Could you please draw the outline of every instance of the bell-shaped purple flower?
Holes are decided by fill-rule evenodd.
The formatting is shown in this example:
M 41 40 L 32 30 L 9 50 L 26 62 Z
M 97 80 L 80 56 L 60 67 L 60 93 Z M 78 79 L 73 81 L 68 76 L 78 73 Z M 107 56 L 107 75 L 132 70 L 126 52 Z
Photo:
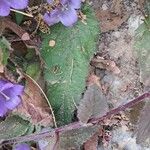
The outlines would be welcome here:
M 31 149 L 28 144 L 23 143 L 21 144 L 17 144 L 13 150 L 31 150 Z
M 64 25 L 68 27 L 71 26 L 73 26 L 74 23 L 77 22 L 78 18 L 77 14 L 76 9 L 79 9 L 81 6 L 81 0 L 60 0 L 61 5 L 59 6 L 55 9 L 49 13 L 47 13 L 44 15 L 44 19 L 46 23 L 50 26 L 55 24 L 59 22 L 60 22 Z M 51 4 L 51 1 L 49 0 L 46 1 Z
M 20 97 L 23 92 L 24 88 L 24 86 L 18 84 L 14 84 L 10 82 L 4 80 L 0 80 L 0 117 L 2 117 L 10 110 L 12 110 L 17 107 L 20 103 L 21 102 L 21 98 Z
M 10 8 L 19 9 L 23 9 L 27 7 L 28 3 L 29 0 L 0 0 L 0 16 L 8 16 L 10 12 Z

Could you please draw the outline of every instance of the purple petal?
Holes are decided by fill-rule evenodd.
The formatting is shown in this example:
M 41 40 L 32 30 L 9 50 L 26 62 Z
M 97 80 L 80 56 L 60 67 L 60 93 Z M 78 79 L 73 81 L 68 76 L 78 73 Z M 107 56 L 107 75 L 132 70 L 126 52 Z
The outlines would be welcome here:
M 13 87 L 14 85 L 13 84 L 9 82 L 10 83 L 7 83 L 0 87 L 0 91 L 3 91 Z
M 63 5 L 67 4 L 69 1 L 70 0 L 60 0 L 60 3 Z
M 10 109 L 11 110 L 15 109 L 20 103 L 21 102 L 21 98 L 17 96 L 15 97 L 14 97 L 7 101 L 5 103 L 6 108 Z
M 8 83 L 9 82 L 1 79 L 0 80 L 0 87 L 4 86 L 7 82 Z
M 47 0 L 47 3 L 51 4 L 49 5 L 53 4 L 54 1 L 52 0 Z
M 11 88 L 3 90 L 3 93 L 9 97 L 11 98 L 12 97 L 19 96 L 17 95 L 22 95 L 22 94 L 24 90 L 24 86 L 16 84 L 11 87 Z
M 5 0 L 10 7 L 17 9 L 22 9 L 26 8 L 28 4 L 28 0 Z
M 28 144 L 22 143 L 24 144 L 20 144 L 16 145 L 16 147 L 12 150 L 31 150 L 31 149 Z
M 70 26 L 74 26 L 73 25 L 76 21 L 77 23 L 78 17 L 75 9 L 69 8 L 71 9 L 66 10 L 61 13 L 59 17 L 60 17 L 60 21 L 63 22 L 61 23 L 68 27 Z
M 71 7 L 75 9 L 79 9 L 81 6 L 81 0 L 70 0 L 69 4 L 70 6 Z
M 59 12 L 58 10 L 54 10 L 50 13 L 46 13 L 44 14 L 44 18 L 43 18 L 46 23 L 50 26 L 55 24 L 59 22 L 60 21 L 58 16 Z
M 14 92 L 15 95 L 22 95 L 22 94 L 24 90 L 24 86 L 17 84 L 15 84 L 11 89 L 12 92 Z M 14 94 L 12 94 L 12 95 L 13 95 Z
M 0 117 L 2 117 L 6 114 L 8 109 L 7 108 L 5 105 L 5 100 L 0 94 Z
M 6 2 L 6 0 L 0 0 L 0 16 L 8 16 L 10 12 L 10 7 Z

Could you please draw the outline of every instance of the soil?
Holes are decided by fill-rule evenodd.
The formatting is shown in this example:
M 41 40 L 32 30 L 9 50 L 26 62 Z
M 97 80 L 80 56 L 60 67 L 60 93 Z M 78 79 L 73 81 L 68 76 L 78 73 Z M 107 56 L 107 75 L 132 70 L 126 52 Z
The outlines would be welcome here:
M 139 76 L 140 72 L 137 59 L 134 50 L 134 39 L 135 31 L 142 22 L 143 15 L 140 9 L 143 7 L 142 2 L 144 1 L 134 0 L 93 0 L 89 2 L 94 8 L 97 16 L 100 21 L 100 26 L 101 30 L 98 48 L 96 56 L 101 57 L 105 59 L 114 61 L 121 73 L 116 74 L 112 72 L 108 71 L 103 71 L 100 69 L 95 69 L 95 74 L 101 79 L 100 82 L 106 94 L 109 103 L 111 107 L 115 107 L 126 103 L 133 98 L 143 93 L 144 89 L 144 85 L 140 82 L 140 78 Z M 123 125 L 114 129 L 112 135 L 112 139 L 110 143 L 106 149 L 111 150 L 143 150 L 150 150 L 150 143 L 146 142 L 142 145 L 137 145 L 134 137 L 132 137 L 133 131 L 131 127 L 135 128 L 135 124 L 137 121 L 139 114 L 139 112 L 142 108 L 143 104 L 140 104 L 131 110 L 125 112 L 127 118 L 129 118 L 128 125 L 126 124 Z M 100 150 L 104 148 L 99 147 Z

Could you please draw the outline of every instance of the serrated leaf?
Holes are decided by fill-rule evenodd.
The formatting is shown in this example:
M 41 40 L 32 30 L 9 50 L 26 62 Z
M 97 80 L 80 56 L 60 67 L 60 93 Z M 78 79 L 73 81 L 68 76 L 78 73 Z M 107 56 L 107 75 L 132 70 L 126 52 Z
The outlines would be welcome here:
M 6 118 L 6 120 L 0 123 L 0 140 L 2 140 L 12 138 L 18 136 L 24 135 L 31 126 L 31 123 L 30 125 L 29 121 L 24 120 L 20 117 L 16 115 L 12 115 L 14 116 L 10 116 Z
M 94 52 L 96 48 L 97 34 L 98 36 L 99 30 L 98 23 L 93 13 L 89 7 L 85 7 L 83 11 L 87 17 L 86 24 L 85 24 L 80 21 L 72 28 L 67 28 L 60 24 L 51 27 L 51 35 L 43 35 L 44 39 L 42 45 L 42 56 L 46 63 L 46 68 L 44 72 L 45 74 L 45 79 L 47 82 L 47 95 L 49 99 L 55 114 L 57 122 L 60 125 L 65 124 L 71 122 L 73 114 L 75 109 L 75 104 L 73 103 L 78 103 L 85 86 L 85 79 L 88 73 L 88 69 L 89 61 Z M 49 41 L 54 40 L 56 44 L 53 48 L 49 46 Z
M 92 136 L 99 130 L 100 126 L 96 125 L 95 126 L 91 126 L 87 127 L 89 126 L 82 127 L 78 129 L 75 129 L 68 131 L 65 132 L 60 134 L 59 141 L 59 149 L 62 150 L 66 150 L 70 148 L 70 149 L 73 148 L 77 150 L 79 150 L 83 143 L 87 141 Z
M 150 138 L 150 103 L 149 101 L 145 103 L 145 107 L 144 107 L 139 119 L 138 126 L 135 132 L 136 132 L 136 134 L 137 138 L 136 136 L 137 143 L 141 143 L 143 142 L 148 138 Z
M 81 122 L 86 123 L 87 123 L 90 118 L 95 118 L 103 116 L 108 110 L 107 100 L 105 96 L 96 84 L 89 86 L 84 95 L 83 99 L 82 99 L 78 108 L 78 117 Z
M 145 23 L 144 23 L 141 25 L 140 26 L 137 30 L 135 42 L 135 46 L 136 52 L 138 59 L 140 67 L 140 79 L 143 84 L 147 86 L 150 85 L 150 77 L 149 79 L 150 71 L 150 41 L 149 43 L 150 39 L 150 31 L 149 27 L 150 23 L 150 17 L 145 19 Z

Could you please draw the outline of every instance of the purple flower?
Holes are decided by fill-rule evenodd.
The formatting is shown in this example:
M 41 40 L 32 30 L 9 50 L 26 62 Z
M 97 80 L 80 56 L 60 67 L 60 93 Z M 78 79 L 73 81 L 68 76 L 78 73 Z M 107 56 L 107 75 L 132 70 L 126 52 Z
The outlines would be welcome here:
M 8 16 L 10 12 L 10 8 L 19 9 L 25 9 L 23 8 L 27 7 L 28 3 L 28 0 L 0 0 L 0 16 Z
M 47 1 L 50 5 L 53 4 L 54 0 L 47 0 Z
M 60 0 L 60 4 L 62 4 L 55 9 L 49 13 L 47 13 L 44 15 L 44 19 L 46 23 L 50 26 L 55 24 L 59 22 L 60 22 L 64 25 L 68 27 L 71 26 L 73 26 L 74 23 L 77 22 L 78 18 L 77 14 L 76 9 L 79 9 L 81 6 L 81 0 Z M 47 0 L 47 2 L 51 4 L 52 0 Z
M 21 144 L 16 145 L 14 149 L 12 150 L 31 150 L 31 149 L 28 144 L 23 143 Z
M 3 117 L 9 110 L 13 110 L 15 108 L 20 104 L 21 100 L 20 96 L 23 92 L 24 88 L 23 86 L 18 84 L 14 84 L 10 82 L 4 80 L 0 80 L 0 117 Z

